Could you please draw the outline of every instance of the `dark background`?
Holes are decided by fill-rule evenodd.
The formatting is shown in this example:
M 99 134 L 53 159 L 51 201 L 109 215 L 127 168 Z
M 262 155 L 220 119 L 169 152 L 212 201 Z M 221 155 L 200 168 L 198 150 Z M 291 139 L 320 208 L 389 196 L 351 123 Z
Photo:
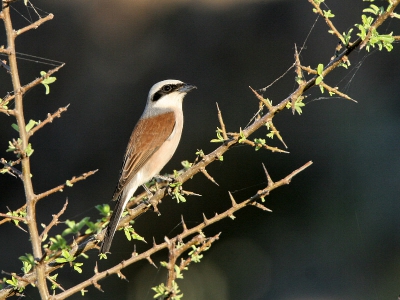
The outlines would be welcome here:
M 278 189 L 265 199 L 273 214 L 250 207 L 238 212 L 234 221 L 227 219 L 206 229 L 205 234 L 212 235 L 222 231 L 221 237 L 204 256 L 202 263 L 191 265 L 179 283 L 186 299 L 396 299 L 400 291 L 400 204 L 399 200 L 400 144 L 399 137 L 400 50 L 396 43 L 393 52 L 356 52 L 349 56 L 352 64 L 349 70 L 337 69 L 325 81 L 348 94 L 359 103 L 320 94 L 318 87 L 308 91 L 303 114 L 293 116 L 289 110 L 281 113 L 273 120 L 289 148 L 290 154 L 273 153 L 244 146 L 236 147 L 224 155 L 224 162 L 214 162 L 207 170 L 221 186 L 215 186 L 200 174 L 185 184 L 183 188 L 202 194 L 202 198 L 188 197 L 186 203 L 179 204 L 167 197 L 160 206 L 161 216 L 150 212 L 135 221 L 135 229 L 151 243 L 153 235 L 158 243 L 166 235 L 171 237 L 180 231 L 179 222 L 182 214 L 190 227 L 202 222 L 202 212 L 209 217 L 230 207 L 228 191 L 232 191 L 237 201 L 242 201 L 264 187 L 266 182 L 262 167 L 263 162 L 274 180 L 280 179 L 310 160 L 315 164 L 294 178 L 291 184 Z M 337 39 L 328 33 L 326 23 L 320 18 L 313 28 L 316 17 L 308 1 L 110 1 L 34 1 L 38 8 L 55 14 L 55 19 L 17 38 L 17 52 L 66 62 L 48 96 L 42 85 L 29 92 L 24 101 L 27 119 L 42 120 L 60 107 L 72 103 L 67 112 L 30 139 L 35 151 L 31 160 L 35 192 L 40 193 L 84 172 L 99 168 L 97 174 L 71 188 L 40 201 L 37 208 L 39 221 L 48 224 L 52 214 L 59 212 L 68 196 L 69 206 L 62 218 L 79 220 L 88 215 L 94 220 L 99 217 L 94 205 L 109 202 L 116 183 L 123 154 L 131 131 L 143 110 L 148 91 L 154 83 L 167 78 L 179 79 L 196 85 L 198 89 L 188 95 L 184 103 L 185 127 L 179 148 L 163 172 L 179 169 L 181 160 L 194 160 L 196 150 L 212 151 L 217 145 L 210 143 L 218 124 L 215 101 L 219 103 L 229 132 L 246 126 L 259 105 L 248 87 L 264 88 L 293 64 L 294 44 L 301 46 L 309 35 L 301 56 L 302 64 L 315 67 L 320 63 L 326 64 L 334 53 Z M 84 299 L 153 299 L 152 288 L 165 280 L 165 274 L 144 261 L 122 270 L 129 283 L 112 276 L 100 282 L 105 294 L 90 286 Z M 28 235 L 10 224 L 4 224 L 0 232 L 0 270 L 17 273 L 21 266 L 18 256 L 31 252 Z M 369 4 L 358 0 L 336 0 L 326 2 L 336 16 L 333 20 L 340 32 L 348 31 L 354 23 L 360 23 L 361 10 Z M 3 174 L 0 178 L 0 211 L 14 210 L 25 204 L 21 181 Z M 120 232 L 115 239 L 109 260 L 99 262 L 99 269 L 103 270 L 130 256 L 136 243 L 138 251 L 144 251 L 152 244 L 127 242 Z M 286 77 L 278 82 L 264 94 L 276 104 L 296 89 L 294 74 L 291 70 Z M 60 270 L 59 281 L 65 289 L 89 277 L 92 273 L 94 261 L 85 261 L 83 275 L 66 268 Z M 3 114 L 0 118 L 2 158 L 13 159 L 12 154 L 4 152 L 10 140 L 17 135 L 10 125 L 16 121 Z M 39 72 L 53 67 L 19 59 L 20 76 L 24 84 L 39 76 Z M 30 17 L 20 0 L 14 6 L 14 29 L 26 26 Z M 12 90 L 9 76 L 0 68 L 0 98 Z M 379 32 L 400 32 L 399 20 L 393 19 L 380 28 Z M 38 299 L 37 290 L 28 287 L 25 299 Z M 167 253 L 152 258 L 156 263 L 167 258 Z M 7 44 L 3 29 L 0 34 L 0 45 Z M 253 137 L 265 137 L 266 131 L 260 130 Z M 65 228 L 61 223 L 52 233 L 58 233 Z M 275 138 L 269 145 L 282 147 Z M 71 299 L 83 299 L 78 293 Z

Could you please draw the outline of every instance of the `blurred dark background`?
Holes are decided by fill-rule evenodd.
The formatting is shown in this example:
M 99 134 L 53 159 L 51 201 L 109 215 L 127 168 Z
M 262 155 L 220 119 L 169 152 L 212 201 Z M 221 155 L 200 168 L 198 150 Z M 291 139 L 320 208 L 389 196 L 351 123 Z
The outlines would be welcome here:
M 167 197 L 159 207 L 162 216 L 150 212 L 136 220 L 135 229 L 151 243 L 153 235 L 158 243 L 166 235 L 171 237 L 180 231 L 180 215 L 184 216 L 189 227 L 202 222 L 202 212 L 209 217 L 230 207 L 229 190 L 239 202 L 265 187 L 266 181 L 262 167 L 263 162 L 274 180 L 280 179 L 310 160 L 315 164 L 294 178 L 291 184 L 278 189 L 265 199 L 272 214 L 251 207 L 238 212 L 234 221 L 227 219 L 206 229 L 205 234 L 212 235 L 222 231 L 221 237 L 204 256 L 202 263 L 191 265 L 179 283 L 186 299 L 319 299 L 396 299 L 400 291 L 400 204 L 399 193 L 400 163 L 398 130 L 400 126 L 400 49 L 396 43 L 392 53 L 363 50 L 350 55 L 351 68 L 335 70 L 325 81 L 349 94 L 357 103 L 321 94 L 316 88 L 307 92 L 303 114 L 293 116 L 290 110 L 281 113 L 273 120 L 289 148 L 290 154 L 273 153 L 244 146 L 236 147 L 224 155 L 224 162 L 215 162 L 207 170 L 221 186 L 216 186 L 199 174 L 184 185 L 185 189 L 200 193 L 203 197 L 188 197 L 186 203 L 179 204 Z M 40 13 L 51 12 L 56 18 L 37 29 L 24 34 L 17 39 L 17 52 L 65 62 L 66 66 L 57 73 L 49 96 L 41 85 L 29 92 L 24 101 L 27 119 L 42 120 L 49 114 L 70 103 L 68 112 L 33 136 L 32 174 L 36 193 L 40 193 L 84 172 L 100 169 L 96 175 L 38 203 L 38 220 L 47 224 L 69 198 L 69 206 L 62 218 L 79 220 L 88 215 L 95 221 L 98 216 L 95 205 L 109 202 L 115 186 L 122 158 L 131 130 L 142 113 L 149 88 L 160 80 L 173 78 L 194 84 L 199 88 L 187 96 L 184 104 L 185 126 L 180 146 L 164 172 L 181 168 L 181 160 L 193 161 L 198 148 L 211 152 L 217 145 L 209 142 L 214 136 L 218 122 L 215 102 L 219 104 L 229 131 L 237 131 L 246 125 L 257 109 L 258 103 L 248 87 L 263 88 L 280 76 L 293 63 L 294 45 L 300 46 L 306 41 L 301 57 L 303 65 L 326 64 L 334 53 L 338 40 L 328 33 L 326 23 L 321 19 L 314 25 L 316 18 L 308 1 L 247 1 L 243 0 L 207 1 L 110 1 L 34 1 Z M 84 299 L 153 299 L 152 287 L 165 280 L 165 273 L 144 261 L 122 270 L 129 283 L 112 276 L 100 282 L 105 294 L 90 286 Z M 21 266 L 18 256 L 32 252 L 27 234 L 8 223 L 0 227 L 0 270 L 18 272 Z M 358 0 L 335 0 L 326 2 L 336 16 L 333 20 L 340 32 L 348 31 L 354 23 L 361 23 L 360 14 L 368 4 Z M 20 180 L 3 174 L 0 178 L 0 211 L 15 210 L 24 204 L 23 188 Z M 99 269 L 103 270 L 130 256 L 136 243 L 138 251 L 145 251 L 150 244 L 128 242 L 120 232 L 115 239 L 109 260 L 99 262 Z M 282 100 L 296 88 L 293 70 L 263 94 L 275 103 Z M 94 261 L 85 261 L 83 275 L 66 268 L 59 271 L 59 282 L 67 288 L 93 275 Z M 2 157 L 12 160 L 13 154 L 5 153 L 8 143 L 17 133 L 10 126 L 14 118 L 0 115 Z M 19 60 L 22 83 L 27 83 L 52 66 Z M 14 29 L 29 25 L 30 16 L 20 0 L 13 5 Z M 0 98 L 12 90 L 9 75 L 0 68 Z M 400 32 L 399 20 L 393 19 L 380 28 L 378 32 Z M 28 287 L 25 299 L 38 299 L 37 290 Z M 167 252 L 152 258 L 156 263 L 167 258 Z M 0 31 L 0 45 L 6 45 L 5 33 Z M 260 129 L 253 137 L 264 137 L 267 132 Z M 62 223 L 52 233 L 59 233 L 65 228 Z M 275 139 L 268 142 L 273 146 L 283 146 Z M 36 14 L 31 10 L 30 15 L 36 21 Z M 78 294 L 70 299 L 83 299 Z

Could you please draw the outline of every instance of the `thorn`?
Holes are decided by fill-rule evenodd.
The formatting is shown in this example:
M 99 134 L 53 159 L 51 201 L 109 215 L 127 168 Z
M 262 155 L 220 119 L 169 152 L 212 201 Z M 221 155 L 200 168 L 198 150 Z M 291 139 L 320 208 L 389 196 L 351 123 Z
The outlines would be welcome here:
M 265 99 L 259 94 L 250 86 L 249 87 L 253 93 L 254 93 L 258 100 L 264 104 L 269 110 L 272 110 L 273 106 Z
M 154 235 L 153 237 L 153 247 L 156 247 L 157 245 L 155 241 Z
M 166 236 L 164 236 L 164 239 L 166 243 L 170 246 L 171 244 L 171 240 Z
M 127 280 L 127 278 L 123 275 L 121 271 L 118 271 L 117 276 L 121 279 L 126 281 L 129 282 L 129 280 Z
M 94 273 L 97 274 L 98 274 L 98 268 L 97 261 L 96 261 L 94 269 Z
M 92 282 L 94 287 L 98 289 L 99 291 L 104 292 L 101 288 L 101 284 L 100 286 L 97 281 L 94 281 Z
M 272 210 L 257 202 L 254 202 L 250 204 L 253 205 L 260 209 L 265 211 L 272 212 Z
M 134 251 L 132 253 L 132 257 L 134 257 L 138 255 L 137 251 L 136 250 L 136 244 L 134 244 Z
M 237 206 L 237 203 L 232 195 L 230 191 L 228 191 L 232 204 L 232 208 L 233 207 Z
M 183 229 L 183 232 L 186 232 L 187 231 L 187 227 L 184 221 L 183 215 L 181 215 L 181 221 Z
M 201 196 L 203 195 L 199 194 L 189 191 L 184 190 L 183 189 L 181 193 L 186 195 L 195 196 Z
M 208 220 L 203 212 L 203 221 L 205 225 L 208 225 Z
M 209 175 L 209 174 L 206 170 L 205 168 L 200 168 L 200 171 L 212 182 L 218 186 L 220 185 L 215 181 L 213 177 Z
M 268 182 L 268 186 L 272 186 L 274 183 L 271 178 L 264 164 L 262 163 L 263 168 L 267 178 Z
M 161 215 L 160 211 L 158 209 L 157 205 L 157 201 L 150 201 L 150 202 L 153 207 L 153 211 L 159 216 Z
M 147 256 L 146 258 L 149 262 L 149 263 L 155 267 L 157 270 L 158 268 L 157 267 L 150 257 L 151 256 Z
M 183 239 L 182 239 L 181 235 L 179 235 L 177 236 L 178 242 L 183 243 Z
M 223 120 L 221 111 L 217 102 L 216 104 L 218 112 L 218 117 L 220 124 L 222 132 L 222 135 L 224 140 L 228 140 L 228 137 L 226 132 L 226 128 Z

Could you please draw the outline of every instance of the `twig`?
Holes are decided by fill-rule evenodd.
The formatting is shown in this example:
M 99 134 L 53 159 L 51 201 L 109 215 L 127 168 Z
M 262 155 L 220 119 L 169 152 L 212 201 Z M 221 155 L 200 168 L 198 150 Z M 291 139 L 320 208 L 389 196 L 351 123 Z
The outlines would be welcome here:
M 287 148 L 288 148 L 279 132 L 273 123 L 272 120 L 268 122 L 269 126 L 271 127 L 272 131 L 278 138 L 287 150 Z
M 44 80 L 50 76 L 54 73 L 58 71 L 64 66 L 65 66 L 65 63 L 62 64 L 48 71 L 47 72 L 44 76 L 40 77 L 21 87 L 21 93 L 25 93 L 29 90 L 35 86 L 39 84 Z M 10 96 L 11 97 L 10 101 L 14 96 Z
M 47 300 L 58 300 L 65 299 L 74 294 L 100 280 L 112 274 L 117 274 L 124 268 L 136 262 L 144 259 L 148 260 L 150 256 L 159 251 L 168 247 L 169 243 L 174 243 L 187 237 L 202 231 L 205 228 L 228 217 L 233 215 L 233 213 L 249 205 L 253 205 L 255 201 L 264 197 L 273 190 L 283 185 L 289 184 L 292 178 L 312 164 L 312 162 L 310 161 L 287 176 L 264 189 L 259 191 L 251 197 L 231 207 L 222 213 L 214 215 L 214 217 L 207 219 L 204 215 L 203 222 L 192 228 L 184 228 L 182 233 L 171 239 L 167 239 L 170 241 L 157 244 L 154 241 L 152 248 L 144 252 L 139 254 L 135 252 L 132 257 L 102 272 L 98 272 L 88 279 L 55 296 L 50 296 Z M 87 251 L 96 247 L 98 242 L 92 239 L 86 244 L 82 244 L 73 249 L 74 253 L 81 253 Z M 22 277 L 29 283 L 24 284 L 24 287 L 37 279 L 33 272 Z M 6 287 L 0 291 L 0 299 L 6 296 L 13 291 L 13 287 Z M 46 274 L 49 274 L 60 267 L 60 265 L 46 267 Z
M 58 214 L 54 215 L 52 221 L 46 227 L 40 235 L 40 239 L 42 242 L 47 235 L 47 234 L 51 228 L 59 223 L 59 218 L 65 211 L 67 207 L 68 203 L 68 199 L 66 199 L 66 201 L 63 207 Z
M 35 196 L 33 200 L 34 201 L 36 202 L 43 198 L 44 198 L 52 194 L 63 190 L 67 185 L 67 183 L 65 183 L 58 186 L 40 194 Z M 82 180 L 84 180 L 88 177 L 94 174 L 98 171 L 98 169 L 96 170 L 90 171 L 81 175 L 82 176 L 77 177 L 73 177 L 69 180 L 67 181 L 69 186 L 70 185 L 71 185 Z
M 274 108 L 272 104 L 267 100 L 265 99 L 259 94 L 250 86 L 249 87 L 252 92 L 253 92 L 260 102 L 264 104 L 268 109 L 270 111 L 272 111 Z
M 8 59 L 11 72 L 10 71 L 15 99 L 15 116 L 19 130 L 19 137 L 21 141 L 21 154 L 22 174 L 21 179 L 23 183 L 27 207 L 26 214 L 27 225 L 28 229 L 34 257 L 36 259 L 42 258 L 42 253 L 41 242 L 39 238 L 36 216 L 36 211 L 35 202 L 33 199 L 35 196 L 31 176 L 30 158 L 24 152 L 29 145 L 27 133 L 25 129 L 26 127 L 23 103 L 23 94 L 21 90 L 21 84 L 18 70 L 17 59 L 15 49 L 16 49 L 15 40 L 17 34 L 14 30 L 11 22 L 10 7 L 3 1 L 2 18 L 4 22 L 7 39 Z M 45 269 L 45 265 L 39 262 L 35 265 L 34 269 L 37 277 L 36 286 L 37 286 L 42 299 L 48 299 L 49 293 L 46 281 Z M 38 22 L 37 25 L 39 25 L 48 19 L 44 19 L 42 22 Z
M 7 115 L 15 116 L 15 114 L 14 110 L 0 108 L 0 112 L 5 113 Z
M 372 34 L 387 18 L 392 16 L 395 9 L 400 3 L 400 0 L 393 0 L 389 1 L 391 5 L 388 10 L 379 15 L 372 25 L 369 27 L 368 32 L 364 39 L 360 45 L 360 50 L 364 48 L 370 39 Z
M 15 220 L 20 221 L 25 223 L 26 221 L 26 219 L 21 217 L 12 216 L 7 214 L 1 213 L 0 212 L 0 217 L 3 217 L 9 219 L 8 221 L 13 220 Z
M 306 66 L 304 66 L 300 65 L 300 68 L 305 71 L 309 73 L 307 74 L 312 74 L 316 75 L 318 74 L 316 70 L 311 68 L 312 67 Z
M 7 215 L 6 215 L 4 219 L 0 220 L 0 225 L 1 225 L 12 220 L 11 216 Z M 17 213 L 21 211 L 26 210 L 26 203 L 25 205 L 15 211 Z
M 92 284 L 93 281 L 98 281 L 103 278 L 112 274 L 116 274 L 123 268 L 140 260 L 147 259 L 153 254 L 163 249 L 167 248 L 170 244 L 189 236 L 202 231 L 206 227 L 230 216 L 235 212 L 249 205 L 252 205 L 253 202 L 265 196 L 278 187 L 284 185 L 289 184 L 292 178 L 312 164 L 312 162 L 310 161 L 282 179 L 276 182 L 271 186 L 257 192 L 256 194 L 244 201 L 209 219 L 205 219 L 202 223 L 192 228 L 184 230 L 181 234 L 178 234 L 175 238 L 169 239 L 163 243 L 159 244 L 154 244 L 152 248 L 142 253 L 132 257 L 109 269 L 96 274 L 87 280 L 55 296 L 49 298 L 49 300 L 59 300 L 64 299 Z
M 54 15 L 52 14 L 50 14 L 45 17 L 40 19 L 33 23 L 32 23 L 29 25 L 14 32 L 14 36 L 16 37 L 16 36 L 20 35 L 25 32 L 32 29 L 36 29 L 42 24 L 45 22 L 50 20 L 53 19 Z
M 265 144 L 265 145 L 258 144 L 252 141 L 246 139 L 242 141 L 243 144 L 247 144 L 253 147 L 257 146 L 257 145 L 262 147 L 273 152 L 288 153 L 290 152 L 283 150 L 276 147 L 269 146 Z M 285 143 L 284 145 L 286 146 Z
M 218 112 L 218 119 L 220 123 L 222 134 L 222 135 L 225 141 L 226 139 L 227 141 L 228 137 L 226 133 L 226 129 L 225 125 L 223 121 L 222 114 L 218 105 L 218 103 L 216 103 L 217 108 Z
M 52 122 L 54 119 L 55 118 L 60 118 L 62 113 L 66 111 L 67 111 L 68 108 L 70 104 L 67 105 L 67 106 L 59 108 L 56 112 L 52 114 L 48 114 L 46 119 L 38 124 L 38 125 L 31 129 L 28 133 L 29 136 L 32 136 L 35 132 L 39 130 L 47 124 Z
M 347 95 L 341 92 L 336 88 L 331 87 L 324 82 L 322 81 L 321 80 L 320 85 L 321 85 L 330 92 L 338 95 L 345 99 L 350 100 L 356 103 L 358 103 L 358 102 Z
M 337 38 L 343 42 L 344 43 L 345 41 L 343 37 L 333 24 L 330 19 L 331 18 L 326 17 L 324 12 L 321 9 L 319 4 L 318 4 L 313 0 L 308 0 L 314 7 L 317 13 L 322 16 L 332 32 L 331 33 L 335 34 Z
M 213 183 L 218 186 L 219 186 L 219 185 L 211 175 L 209 175 L 209 174 L 205 168 L 201 168 L 200 170 L 206 177 L 208 179 Z
M 299 54 L 297 49 L 297 45 L 295 43 L 295 67 L 296 65 L 295 71 L 297 75 L 296 81 L 299 85 L 303 84 L 305 80 L 302 72 L 300 60 Z

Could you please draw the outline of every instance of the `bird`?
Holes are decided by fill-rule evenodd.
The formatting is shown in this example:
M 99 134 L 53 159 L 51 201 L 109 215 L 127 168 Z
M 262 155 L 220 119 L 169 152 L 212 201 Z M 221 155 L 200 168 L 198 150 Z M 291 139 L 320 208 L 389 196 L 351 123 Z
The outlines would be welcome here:
M 139 186 L 143 185 L 150 180 L 159 173 L 172 157 L 178 146 L 182 134 L 183 126 L 183 113 L 182 106 L 183 100 L 187 93 L 192 90 L 197 88 L 196 86 L 177 80 L 170 79 L 161 81 L 153 85 L 149 91 L 146 106 L 139 120 L 135 126 L 131 135 L 124 155 L 122 167 L 120 171 L 118 183 L 113 195 L 112 200 L 116 201 L 115 207 L 105 231 L 104 238 L 99 251 L 104 254 L 109 252 L 113 238 L 124 210 L 128 202 Z

